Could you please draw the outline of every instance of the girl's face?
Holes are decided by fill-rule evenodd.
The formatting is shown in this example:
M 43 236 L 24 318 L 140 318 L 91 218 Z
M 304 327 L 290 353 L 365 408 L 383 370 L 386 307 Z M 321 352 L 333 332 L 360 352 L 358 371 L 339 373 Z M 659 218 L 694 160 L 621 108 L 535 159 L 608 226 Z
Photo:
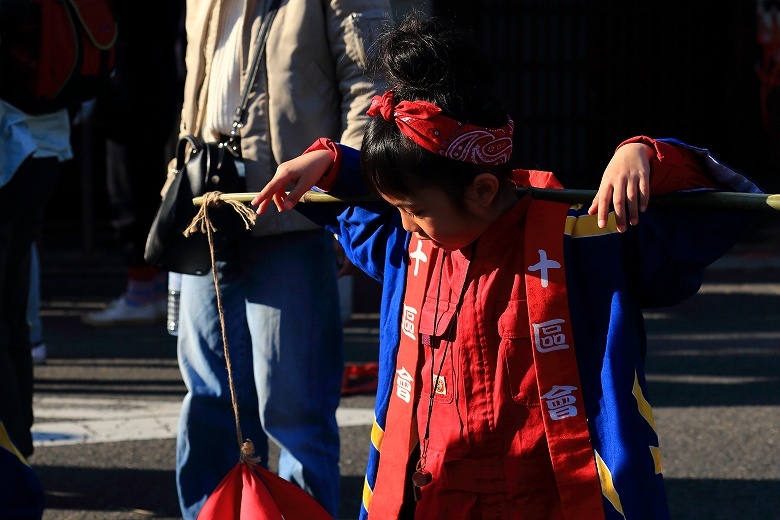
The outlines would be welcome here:
M 487 227 L 489 223 L 470 215 L 468 211 L 470 204 L 468 199 L 466 203 L 467 212 L 455 208 L 445 192 L 438 188 L 423 188 L 417 190 L 411 195 L 396 195 L 400 198 L 382 194 L 384 199 L 399 210 L 404 229 L 415 234 L 422 240 L 431 240 L 435 246 L 448 251 L 461 249 L 469 245 L 477 239 Z

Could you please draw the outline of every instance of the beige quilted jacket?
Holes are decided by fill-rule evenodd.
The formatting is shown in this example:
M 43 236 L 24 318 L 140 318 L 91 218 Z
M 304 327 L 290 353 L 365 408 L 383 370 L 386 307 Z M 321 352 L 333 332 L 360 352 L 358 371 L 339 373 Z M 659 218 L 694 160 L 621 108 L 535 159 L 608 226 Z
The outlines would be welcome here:
M 256 87 L 250 95 L 246 125 L 240 130 L 242 154 L 246 163 L 247 191 L 258 191 L 272 176 L 278 163 L 298 156 L 319 137 L 327 136 L 356 148 L 360 146 L 367 111 L 372 96 L 383 92 L 386 86 L 366 72 L 366 55 L 381 26 L 389 21 L 389 0 L 283 0 L 270 31 L 264 59 L 261 63 Z M 186 65 L 187 69 L 180 135 L 194 134 L 208 141 L 216 137 L 200 135 L 208 96 L 206 90 L 213 48 L 207 48 L 208 19 L 219 12 L 220 0 L 187 0 L 186 30 L 187 34 Z M 252 235 L 258 236 L 317 228 L 311 222 L 294 212 L 279 214 L 269 212 L 258 218 Z M 245 11 L 255 15 L 244 17 L 245 23 L 241 60 L 244 72 L 248 68 L 261 22 L 259 14 L 265 12 L 267 0 L 246 0 Z

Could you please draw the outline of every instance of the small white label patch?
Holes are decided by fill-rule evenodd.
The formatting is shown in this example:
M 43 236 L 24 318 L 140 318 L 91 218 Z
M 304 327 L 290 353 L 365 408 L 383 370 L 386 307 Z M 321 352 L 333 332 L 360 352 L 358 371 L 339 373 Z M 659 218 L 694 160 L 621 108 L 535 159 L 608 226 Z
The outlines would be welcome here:
M 447 391 L 446 380 L 444 376 L 440 375 L 433 375 L 432 385 L 435 389 L 435 394 L 445 396 L 447 395 Z

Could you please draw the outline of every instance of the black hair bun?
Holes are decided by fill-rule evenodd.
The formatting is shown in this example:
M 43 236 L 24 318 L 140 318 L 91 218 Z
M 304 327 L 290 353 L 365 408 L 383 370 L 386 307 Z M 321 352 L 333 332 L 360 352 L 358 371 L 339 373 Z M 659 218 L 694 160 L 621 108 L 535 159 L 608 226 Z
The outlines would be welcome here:
M 382 48 L 380 55 L 381 64 L 389 76 L 399 84 L 410 89 L 472 88 L 481 87 L 489 81 L 489 71 L 481 52 L 468 33 L 447 19 L 438 17 L 423 18 L 419 15 L 413 14 L 408 17 L 395 29 L 385 34 L 381 42 Z
M 506 123 L 506 112 L 493 94 L 492 76 L 488 61 L 474 40 L 471 34 L 448 19 L 440 17 L 426 17 L 413 12 L 396 27 L 385 32 L 379 39 L 377 57 L 379 65 L 393 85 L 396 100 L 425 100 L 434 103 L 450 116 L 460 120 L 476 122 L 481 121 L 487 126 L 501 126 Z

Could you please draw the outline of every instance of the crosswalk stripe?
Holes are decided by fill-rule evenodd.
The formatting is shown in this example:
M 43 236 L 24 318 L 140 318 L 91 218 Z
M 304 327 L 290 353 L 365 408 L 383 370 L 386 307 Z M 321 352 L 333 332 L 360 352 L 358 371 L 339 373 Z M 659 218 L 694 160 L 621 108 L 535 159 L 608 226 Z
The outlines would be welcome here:
M 181 403 L 176 401 L 92 398 L 42 397 L 34 397 L 34 411 L 36 422 L 32 427 L 34 446 L 50 446 L 174 438 L 176 434 Z M 373 410 L 366 408 L 352 408 L 340 407 L 337 411 L 337 420 L 340 427 L 361 426 L 370 426 L 373 422 Z

